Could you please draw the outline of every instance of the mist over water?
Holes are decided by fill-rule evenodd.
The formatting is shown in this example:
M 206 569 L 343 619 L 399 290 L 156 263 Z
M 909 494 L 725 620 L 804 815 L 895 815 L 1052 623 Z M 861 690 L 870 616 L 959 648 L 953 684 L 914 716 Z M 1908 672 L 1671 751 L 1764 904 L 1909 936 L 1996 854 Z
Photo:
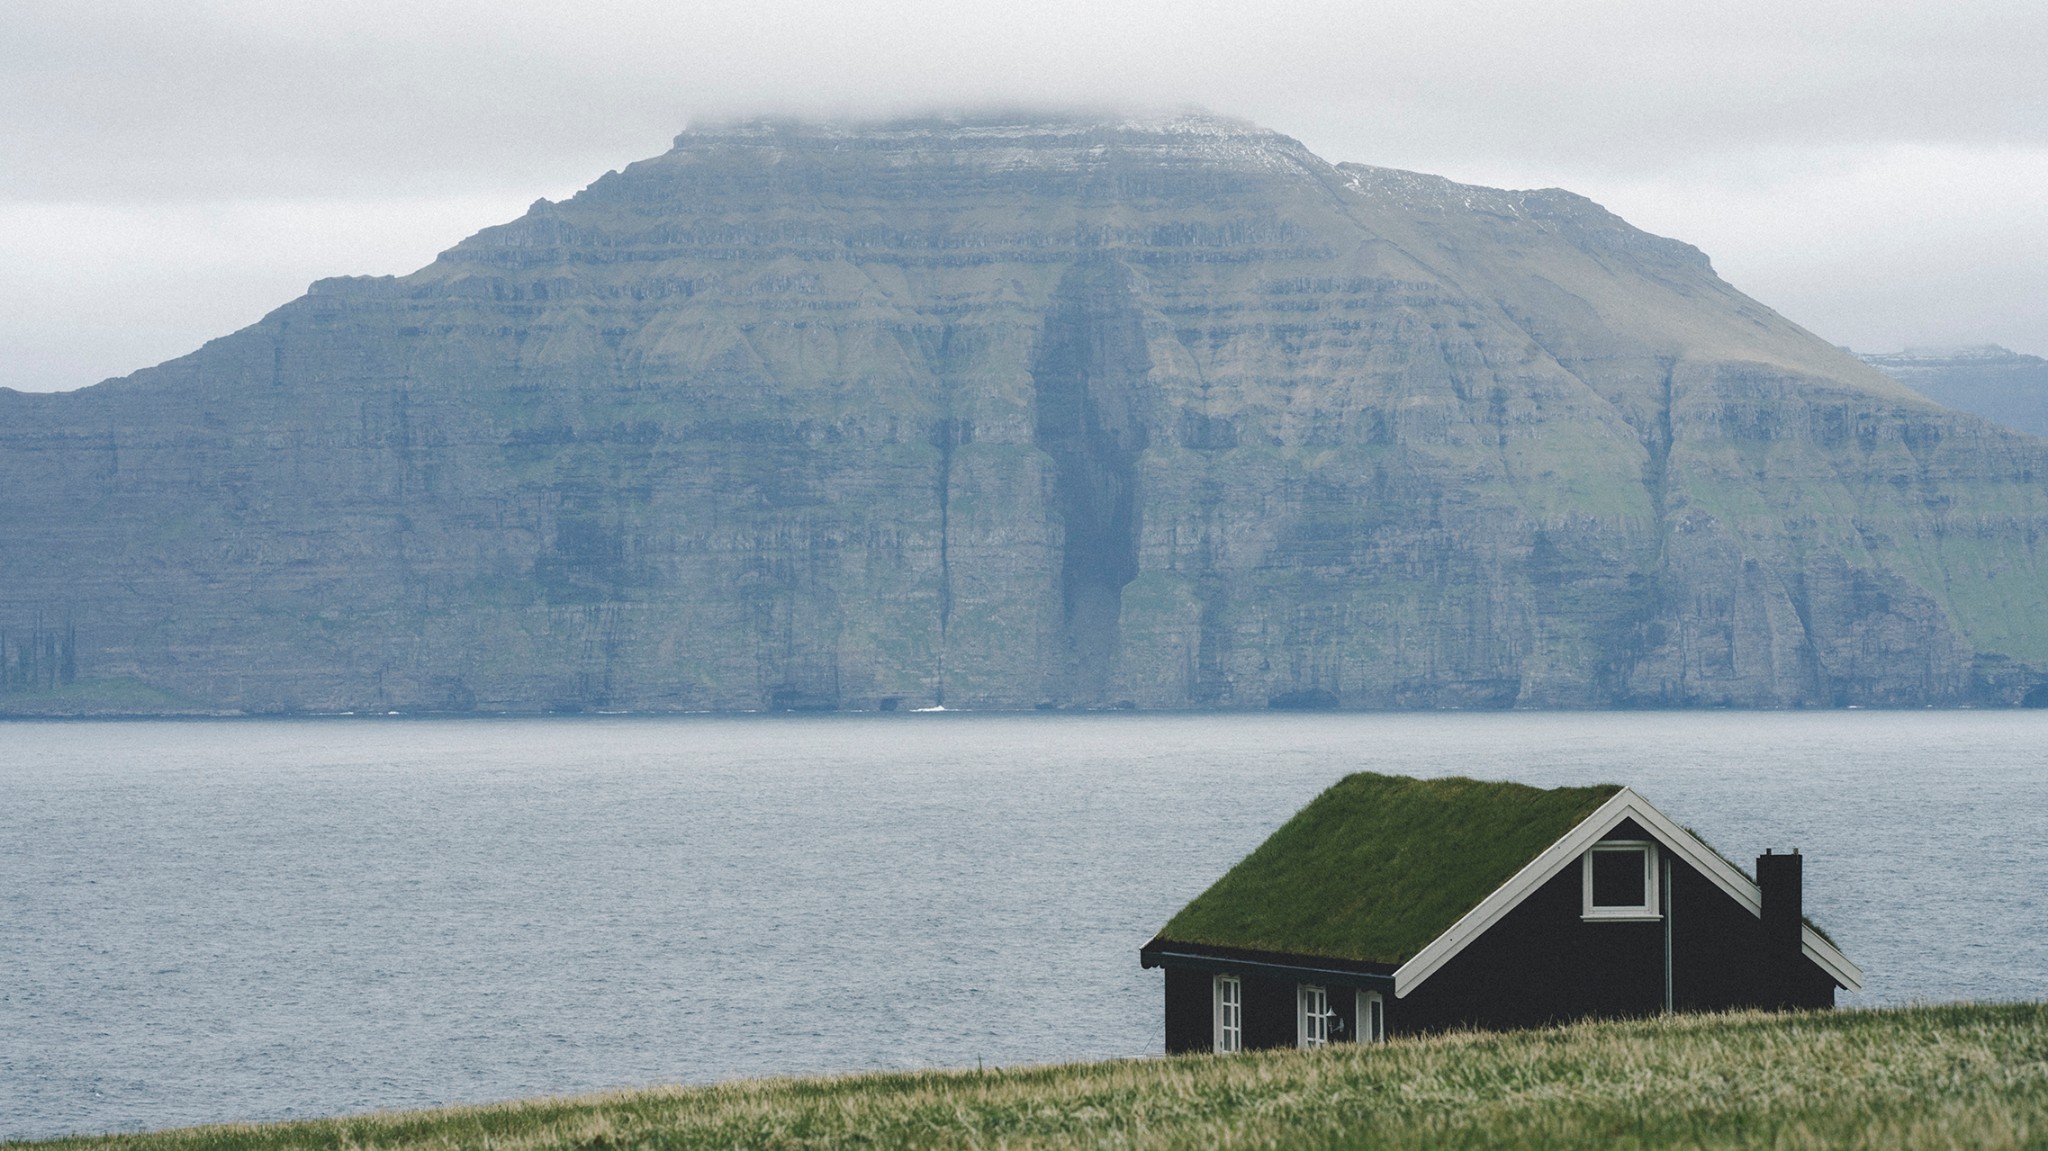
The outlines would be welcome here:
M 0 1138 L 310 1116 L 653 1083 L 866 1068 L 1011 1064 L 1154 1053 L 1160 1046 L 1160 974 L 1139 970 L 1136 950 L 1161 923 L 1321 789 L 1351 770 L 1633 786 L 1745 867 L 1765 846 L 1807 853 L 1807 910 L 1867 972 L 1867 990 L 1845 1004 L 2040 997 L 2048 988 L 2048 930 L 2037 890 L 2048 866 L 2048 714 L 1831 712 L 1610 714 L 854 716 L 764 718 L 0 724 Z

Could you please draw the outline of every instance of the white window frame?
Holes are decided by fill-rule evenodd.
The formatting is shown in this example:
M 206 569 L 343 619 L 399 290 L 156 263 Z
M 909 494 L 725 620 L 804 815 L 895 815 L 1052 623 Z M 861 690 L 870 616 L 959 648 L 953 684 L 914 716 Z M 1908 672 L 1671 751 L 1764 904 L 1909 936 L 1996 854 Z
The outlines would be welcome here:
M 1241 979 L 1234 975 L 1218 974 L 1212 980 L 1212 1030 L 1213 1050 L 1220 1054 L 1234 1053 L 1242 1050 L 1243 1014 L 1243 991 Z
M 1319 985 L 1299 984 L 1297 988 L 1297 1031 L 1298 1047 L 1305 1049 L 1325 1046 L 1329 1041 L 1334 1015 L 1330 1005 L 1327 989 Z
M 1586 920 L 1610 921 L 1652 921 L 1661 919 L 1659 891 L 1661 859 L 1658 844 L 1652 840 L 1602 840 L 1593 844 L 1582 856 L 1582 918 Z M 1644 901 L 1641 905 L 1622 906 L 1594 905 L 1594 854 L 1618 852 L 1641 852 L 1644 862 Z
M 1358 991 L 1356 998 L 1356 1033 L 1358 1043 L 1375 1044 L 1385 1042 L 1385 1002 L 1383 994 L 1378 991 Z

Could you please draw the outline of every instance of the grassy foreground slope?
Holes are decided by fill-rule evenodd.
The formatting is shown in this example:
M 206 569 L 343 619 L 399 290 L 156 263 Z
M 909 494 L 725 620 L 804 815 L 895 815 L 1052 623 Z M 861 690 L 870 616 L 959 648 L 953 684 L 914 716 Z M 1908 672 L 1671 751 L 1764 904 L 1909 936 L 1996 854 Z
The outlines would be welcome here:
M 1462 1034 L 1363 1048 L 1084 1064 L 1010 1071 L 879 1074 L 626 1092 L 582 1098 L 261 1126 L 201 1128 L 17 1146 L 141 1151 L 375 1149 L 974 1147 L 1292 1148 L 1593 1147 L 2048 1148 L 2048 1004 L 1934 1007 L 1776 1016 L 1752 1014 L 1596 1024 L 1505 1035 Z

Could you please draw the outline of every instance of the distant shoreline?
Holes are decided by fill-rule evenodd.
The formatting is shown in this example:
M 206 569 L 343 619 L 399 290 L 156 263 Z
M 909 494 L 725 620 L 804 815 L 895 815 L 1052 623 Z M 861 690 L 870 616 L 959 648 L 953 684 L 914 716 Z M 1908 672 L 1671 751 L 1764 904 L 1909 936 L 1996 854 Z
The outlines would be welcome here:
M 1272 708 L 1268 707 L 1143 709 L 1134 707 L 881 709 L 814 709 L 685 711 L 526 711 L 251 712 L 225 711 L 107 712 L 41 712 L 0 710 L 0 724 L 40 722 L 194 722 L 455 720 L 460 721 L 670 719 L 770 719 L 801 720 L 837 717 L 985 716 L 994 717 L 1143 715 L 1149 717 L 1291 715 L 1324 716 L 1522 715 L 1675 714 L 1824 714 L 1858 712 L 1891 713 L 2015 713 L 2048 710 L 2034 705 L 1992 706 L 1966 703 L 1947 705 L 1848 705 L 1833 707 L 1650 706 L 1567 708 Z

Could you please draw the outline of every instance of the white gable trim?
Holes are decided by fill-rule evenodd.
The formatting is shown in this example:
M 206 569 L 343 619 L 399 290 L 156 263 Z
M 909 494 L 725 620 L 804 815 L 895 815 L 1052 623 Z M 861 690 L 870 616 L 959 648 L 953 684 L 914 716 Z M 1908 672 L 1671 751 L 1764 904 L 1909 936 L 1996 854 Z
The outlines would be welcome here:
M 1761 891 L 1753 881 L 1630 789 L 1624 788 L 1535 858 L 1393 973 L 1396 998 L 1404 997 L 1549 880 L 1576 863 L 1585 851 L 1625 820 L 1633 819 L 1656 839 L 1664 849 L 1694 867 L 1750 913 L 1761 917 Z M 1802 926 L 1802 953 L 1850 991 L 1861 990 L 1862 974 L 1858 967 L 1810 926 Z

